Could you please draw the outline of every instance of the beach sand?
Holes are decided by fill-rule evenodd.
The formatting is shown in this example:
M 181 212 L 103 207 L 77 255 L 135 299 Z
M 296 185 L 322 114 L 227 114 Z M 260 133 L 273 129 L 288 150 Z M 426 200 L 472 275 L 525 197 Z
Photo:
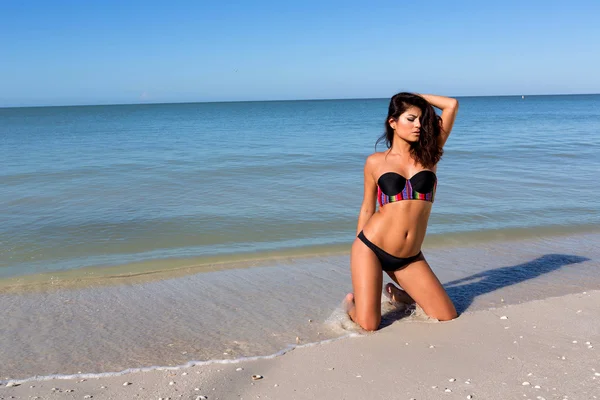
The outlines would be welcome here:
M 346 316 L 337 305 L 351 289 L 348 254 L 337 256 L 319 256 L 274 260 L 266 265 L 193 274 L 137 283 L 134 279 L 122 283 L 69 289 L 51 284 L 47 291 L 0 292 L 0 308 L 5 316 L 0 327 L 0 382 L 37 376 L 108 373 L 154 366 L 168 367 L 195 364 L 199 361 L 234 360 L 273 354 L 296 345 L 296 336 L 303 345 L 346 336 L 354 331 L 353 326 L 345 323 Z M 461 246 L 426 249 L 427 258 L 461 314 L 600 289 L 600 247 L 600 234 L 577 234 L 512 241 L 497 241 Z M 383 318 L 386 325 L 398 318 Z M 413 317 L 403 319 L 403 323 L 413 321 Z
M 5 383 L 0 389 L 0 399 L 206 399 L 434 399 L 600 399 L 600 291 L 588 291 L 497 308 L 464 313 L 457 320 L 442 323 L 412 319 L 395 322 L 372 334 L 349 337 L 297 348 L 282 355 L 267 358 L 194 366 L 178 369 L 127 373 L 116 376 L 95 378 L 80 376 L 64 379 L 17 381 Z M 261 374 L 263 379 L 253 380 L 252 375 Z

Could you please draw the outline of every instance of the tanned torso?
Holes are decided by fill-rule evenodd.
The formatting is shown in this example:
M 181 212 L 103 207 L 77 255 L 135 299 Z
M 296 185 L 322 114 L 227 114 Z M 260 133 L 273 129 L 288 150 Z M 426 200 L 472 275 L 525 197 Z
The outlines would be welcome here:
M 432 207 L 432 202 L 420 200 L 402 200 L 386 204 L 378 209 L 369 219 L 363 228 L 363 232 L 370 241 L 387 252 L 397 257 L 410 257 L 419 253 L 425 236 L 428 222 Z M 436 168 L 428 169 L 416 163 L 409 157 L 385 152 L 372 154 L 369 158 L 369 173 L 377 189 L 376 183 L 380 176 L 388 172 L 395 172 L 408 179 L 422 170 L 430 170 L 436 173 Z

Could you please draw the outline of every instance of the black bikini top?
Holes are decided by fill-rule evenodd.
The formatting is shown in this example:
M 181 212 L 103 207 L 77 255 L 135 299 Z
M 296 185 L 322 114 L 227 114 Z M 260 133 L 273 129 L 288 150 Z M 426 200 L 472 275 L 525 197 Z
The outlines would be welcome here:
M 381 175 L 377 181 L 378 189 L 378 201 L 380 206 L 393 202 L 404 200 L 420 200 L 433 202 L 437 185 L 437 178 L 435 172 L 428 170 L 423 170 L 418 172 L 408 179 L 395 172 L 388 172 Z

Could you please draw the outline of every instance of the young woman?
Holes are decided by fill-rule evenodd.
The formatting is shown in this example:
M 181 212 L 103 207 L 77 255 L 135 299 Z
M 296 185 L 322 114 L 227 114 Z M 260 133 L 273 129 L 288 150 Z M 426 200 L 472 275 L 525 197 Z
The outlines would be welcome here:
M 358 219 L 357 236 L 351 249 L 351 269 L 353 289 L 345 298 L 348 313 L 352 320 L 367 330 L 377 330 L 381 320 L 381 295 L 384 270 L 403 290 L 390 283 L 386 287 L 386 292 L 392 301 L 412 304 L 416 302 L 429 316 L 443 321 L 456 318 L 457 314 L 452 302 L 421 252 L 437 184 L 436 169 L 443 152 L 443 147 L 451 131 L 458 109 L 458 103 L 456 99 L 441 96 L 398 93 L 391 98 L 384 134 L 377 142 L 384 140 L 389 150 L 374 153 L 367 158 L 364 169 L 364 196 Z M 441 118 L 435 113 L 434 106 L 442 110 Z M 380 204 L 376 212 L 376 202 Z

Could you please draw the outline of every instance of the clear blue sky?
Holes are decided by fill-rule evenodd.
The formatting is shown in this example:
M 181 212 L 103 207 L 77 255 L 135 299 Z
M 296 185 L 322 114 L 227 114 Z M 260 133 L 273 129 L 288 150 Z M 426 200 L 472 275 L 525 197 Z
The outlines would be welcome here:
M 560 93 L 600 93 L 600 1 L 427 1 L 284 1 L 161 1 L 3 0 L 0 5 L 0 106 L 251 100 L 329 98 L 387 97 L 399 90 L 457 95 L 547 94 Z

